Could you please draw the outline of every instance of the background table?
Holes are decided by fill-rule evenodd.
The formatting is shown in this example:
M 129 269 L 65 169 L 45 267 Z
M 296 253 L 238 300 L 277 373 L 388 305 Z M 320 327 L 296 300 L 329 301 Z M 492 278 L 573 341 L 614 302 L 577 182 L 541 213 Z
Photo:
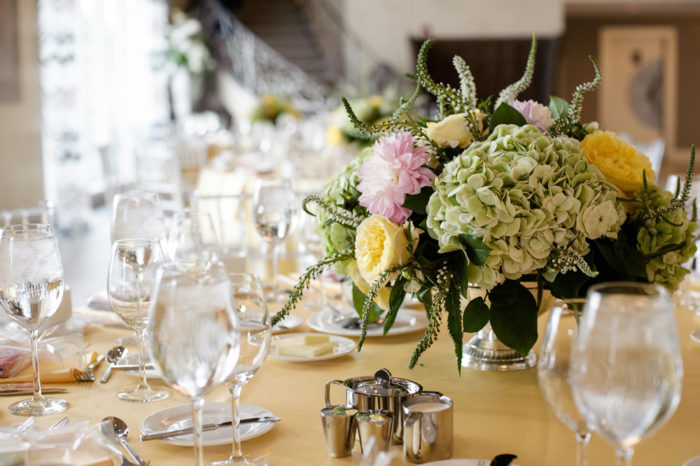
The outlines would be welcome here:
M 243 443 L 244 453 L 265 456 L 275 465 L 332 465 L 359 464 L 361 456 L 358 442 L 351 458 L 332 459 L 326 454 L 319 412 L 323 405 L 324 382 L 329 379 L 369 375 L 379 368 L 386 367 L 396 376 L 412 379 L 428 390 L 438 390 L 454 399 L 454 458 L 490 458 L 500 453 L 512 453 L 518 456 L 517 463 L 522 466 L 560 465 L 573 464 L 575 448 L 574 434 L 556 419 L 543 399 L 538 386 L 536 369 L 506 373 L 486 372 L 464 369 L 461 375 L 457 371 L 451 339 L 444 329 L 438 341 L 424 355 L 415 369 L 409 371 L 406 366 L 421 333 L 393 337 L 368 339 L 361 352 L 331 360 L 311 363 L 292 363 L 268 359 L 256 377 L 244 387 L 241 402 L 266 407 L 282 419 L 271 431 L 262 436 Z M 700 322 L 689 310 L 677 310 L 677 317 L 685 371 L 681 404 L 676 413 L 664 427 L 638 447 L 632 464 L 640 466 L 681 465 L 690 458 L 700 454 L 700 345 L 691 341 L 688 335 Z M 108 415 L 116 415 L 125 420 L 131 429 L 130 440 L 137 451 L 154 465 L 188 465 L 193 463 L 192 449 L 153 441 L 142 443 L 138 441 L 139 426 L 144 417 L 156 411 L 188 401 L 175 393 L 170 399 L 156 403 L 138 404 L 118 400 L 115 395 L 118 388 L 134 381 L 134 377 L 115 371 L 108 384 L 66 384 L 71 405 L 66 414 L 75 422 L 87 419 L 96 422 Z M 87 327 L 84 341 L 97 340 L 90 348 L 102 352 L 114 345 L 116 339 L 130 334 L 125 330 Z M 594 434 L 589 449 L 591 465 L 614 465 L 613 448 Z M 0 398 L 0 424 L 5 425 L 23 420 L 8 413 L 7 406 L 17 398 Z M 205 448 L 206 461 L 212 461 L 228 457 L 230 445 Z M 219 389 L 208 397 L 208 401 L 226 401 L 226 389 Z M 38 418 L 39 426 L 47 427 L 62 416 Z M 396 464 L 403 464 L 400 446 L 392 446 L 397 456 Z M 333 387 L 332 396 L 341 401 L 343 394 L 339 387 Z M 296 315 L 307 317 L 312 313 L 300 308 Z M 542 335 L 547 316 L 543 315 L 539 322 Z M 101 376 L 106 366 L 96 372 Z M 309 330 L 304 325 L 299 331 Z

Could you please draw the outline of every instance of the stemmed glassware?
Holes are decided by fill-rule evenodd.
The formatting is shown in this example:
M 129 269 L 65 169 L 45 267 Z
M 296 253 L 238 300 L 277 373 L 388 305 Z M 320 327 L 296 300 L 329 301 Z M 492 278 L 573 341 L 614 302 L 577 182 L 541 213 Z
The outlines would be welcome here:
M 153 362 L 160 371 L 164 380 L 180 393 L 192 399 L 195 463 L 199 466 L 203 465 L 202 436 L 202 411 L 205 396 L 214 388 L 227 380 L 236 366 L 241 343 L 238 320 L 234 308 L 230 282 L 222 266 L 217 263 L 207 269 L 197 268 L 186 269 L 174 264 L 167 265 L 158 270 L 154 298 L 150 307 L 149 332 L 149 346 Z
M 170 396 L 170 391 L 161 387 L 151 387 L 148 383 L 145 373 L 145 365 L 147 361 L 146 346 L 146 333 L 149 317 L 149 307 L 152 297 L 155 275 L 157 269 L 161 262 L 161 254 L 159 242 L 154 239 L 121 239 L 114 242 L 112 250 L 112 256 L 108 276 L 107 288 L 110 303 L 117 315 L 136 332 L 139 351 L 139 382 L 135 385 L 124 388 L 117 393 L 118 398 L 129 401 L 146 402 L 161 400 Z
M 160 240 L 164 238 L 165 232 L 164 215 L 157 194 L 143 191 L 131 191 L 114 195 L 111 223 L 111 237 L 113 242 L 120 239 L 147 238 Z
M 303 213 L 300 222 L 300 228 L 299 232 L 300 240 L 304 245 L 307 250 L 317 262 L 324 258 L 324 252 L 322 240 L 317 230 L 319 225 L 319 221 L 318 216 L 311 215 L 307 213 Z M 322 311 L 326 309 L 328 302 L 325 287 L 323 282 L 324 274 L 322 273 L 318 276 L 319 284 L 319 299 L 317 302 L 309 301 L 306 307 L 311 309 L 318 308 Z
M 219 244 L 211 215 L 206 212 L 187 210 L 174 214 L 172 224 L 167 236 L 165 249 L 169 260 L 187 267 L 199 267 L 206 268 L 219 257 Z
M 607 441 L 615 447 L 618 466 L 630 466 L 635 446 L 662 426 L 675 411 L 680 400 L 682 375 L 683 371 L 676 325 L 669 293 L 659 286 L 639 283 L 616 282 L 599 284 L 590 288 L 580 323 L 578 337 L 572 351 L 570 375 L 575 401 L 586 422 Z
M 256 180 L 253 198 L 253 216 L 256 229 L 261 236 L 272 247 L 272 266 L 273 286 L 272 293 L 266 298 L 270 302 L 277 302 L 281 299 L 279 295 L 278 270 L 279 248 L 280 243 L 293 229 L 297 206 L 296 197 L 289 179 L 281 178 L 273 178 L 269 179 L 260 179 Z
M 64 411 L 69 403 L 65 400 L 44 397 L 41 392 L 38 352 L 38 341 L 40 328 L 57 310 L 62 300 L 64 287 L 63 278 L 63 267 L 56 239 L 52 227 L 47 224 L 27 224 L 11 226 L 0 232 L 0 306 L 12 319 L 29 332 L 31 344 L 33 379 L 33 398 L 9 405 L 9 412 L 18 415 L 33 416 L 54 414 Z
M 575 433 L 577 445 L 576 450 L 576 466 L 583 466 L 587 465 L 587 446 L 590 439 L 590 429 L 577 408 L 569 381 L 569 374 L 572 348 L 577 339 L 578 331 L 578 325 L 585 299 L 571 299 L 569 300 L 556 300 L 552 306 L 544 337 L 542 341 L 538 365 L 538 378 L 540 387 L 546 401 L 559 420 Z
M 262 366 L 269 350 L 271 335 L 270 319 L 259 279 L 254 275 L 242 273 L 228 273 L 230 280 L 235 303 L 236 314 L 240 323 L 241 339 L 240 355 L 236 366 L 228 382 L 232 400 L 233 437 L 232 452 L 228 459 L 212 464 L 219 465 L 265 465 L 270 464 L 263 458 L 248 458 L 243 455 L 241 445 L 239 400 L 242 386 L 248 382 Z

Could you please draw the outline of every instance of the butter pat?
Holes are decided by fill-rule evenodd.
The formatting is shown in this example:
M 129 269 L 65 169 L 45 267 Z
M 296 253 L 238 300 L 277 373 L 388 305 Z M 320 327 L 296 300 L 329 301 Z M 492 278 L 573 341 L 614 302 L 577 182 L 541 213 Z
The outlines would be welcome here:
M 316 345 L 330 342 L 330 337 L 327 335 L 322 335 L 304 335 L 285 338 L 278 340 L 276 344 L 278 348 L 285 346 L 303 346 Z
M 277 343 L 277 354 L 283 356 L 310 357 L 315 357 L 330 353 L 334 350 L 334 344 L 328 341 L 322 343 L 307 345 L 291 345 L 286 343 L 280 346 L 281 341 Z

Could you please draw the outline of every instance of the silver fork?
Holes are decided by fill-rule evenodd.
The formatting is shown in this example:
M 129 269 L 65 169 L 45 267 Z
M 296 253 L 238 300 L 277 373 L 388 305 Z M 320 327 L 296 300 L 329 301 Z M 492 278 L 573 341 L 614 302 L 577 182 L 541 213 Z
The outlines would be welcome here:
M 25 431 L 34 424 L 35 420 L 35 416 L 32 416 L 28 418 L 22 423 L 17 427 L 17 432 L 21 433 Z
M 64 417 L 49 427 L 48 430 L 57 430 L 63 427 L 71 421 L 68 417 Z
M 99 355 L 96 360 L 88 365 L 85 371 L 82 371 L 76 368 L 72 369 L 72 374 L 75 380 L 79 382 L 94 382 L 96 378 L 91 372 L 98 367 L 105 357 L 104 355 Z

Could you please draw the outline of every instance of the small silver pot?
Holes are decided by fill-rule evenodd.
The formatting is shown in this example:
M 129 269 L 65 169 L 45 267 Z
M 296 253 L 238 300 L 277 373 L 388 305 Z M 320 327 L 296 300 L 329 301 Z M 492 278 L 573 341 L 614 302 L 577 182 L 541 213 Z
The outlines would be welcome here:
M 392 437 L 393 443 L 401 443 L 403 438 L 403 428 L 404 414 L 402 408 L 403 402 L 422 392 L 422 386 L 415 382 L 405 379 L 393 377 L 387 369 L 380 369 L 372 376 L 364 376 L 351 378 L 344 380 L 335 379 L 327 381 L 325 385 L 325 398 L 326 406 L 331 406 L 330 393 L 331 385 L 341 385 L 346 391 L 346 400 L 344 404 L 353 406 L 361 412 L 366 411 L 389 411 L 393 414 Z

